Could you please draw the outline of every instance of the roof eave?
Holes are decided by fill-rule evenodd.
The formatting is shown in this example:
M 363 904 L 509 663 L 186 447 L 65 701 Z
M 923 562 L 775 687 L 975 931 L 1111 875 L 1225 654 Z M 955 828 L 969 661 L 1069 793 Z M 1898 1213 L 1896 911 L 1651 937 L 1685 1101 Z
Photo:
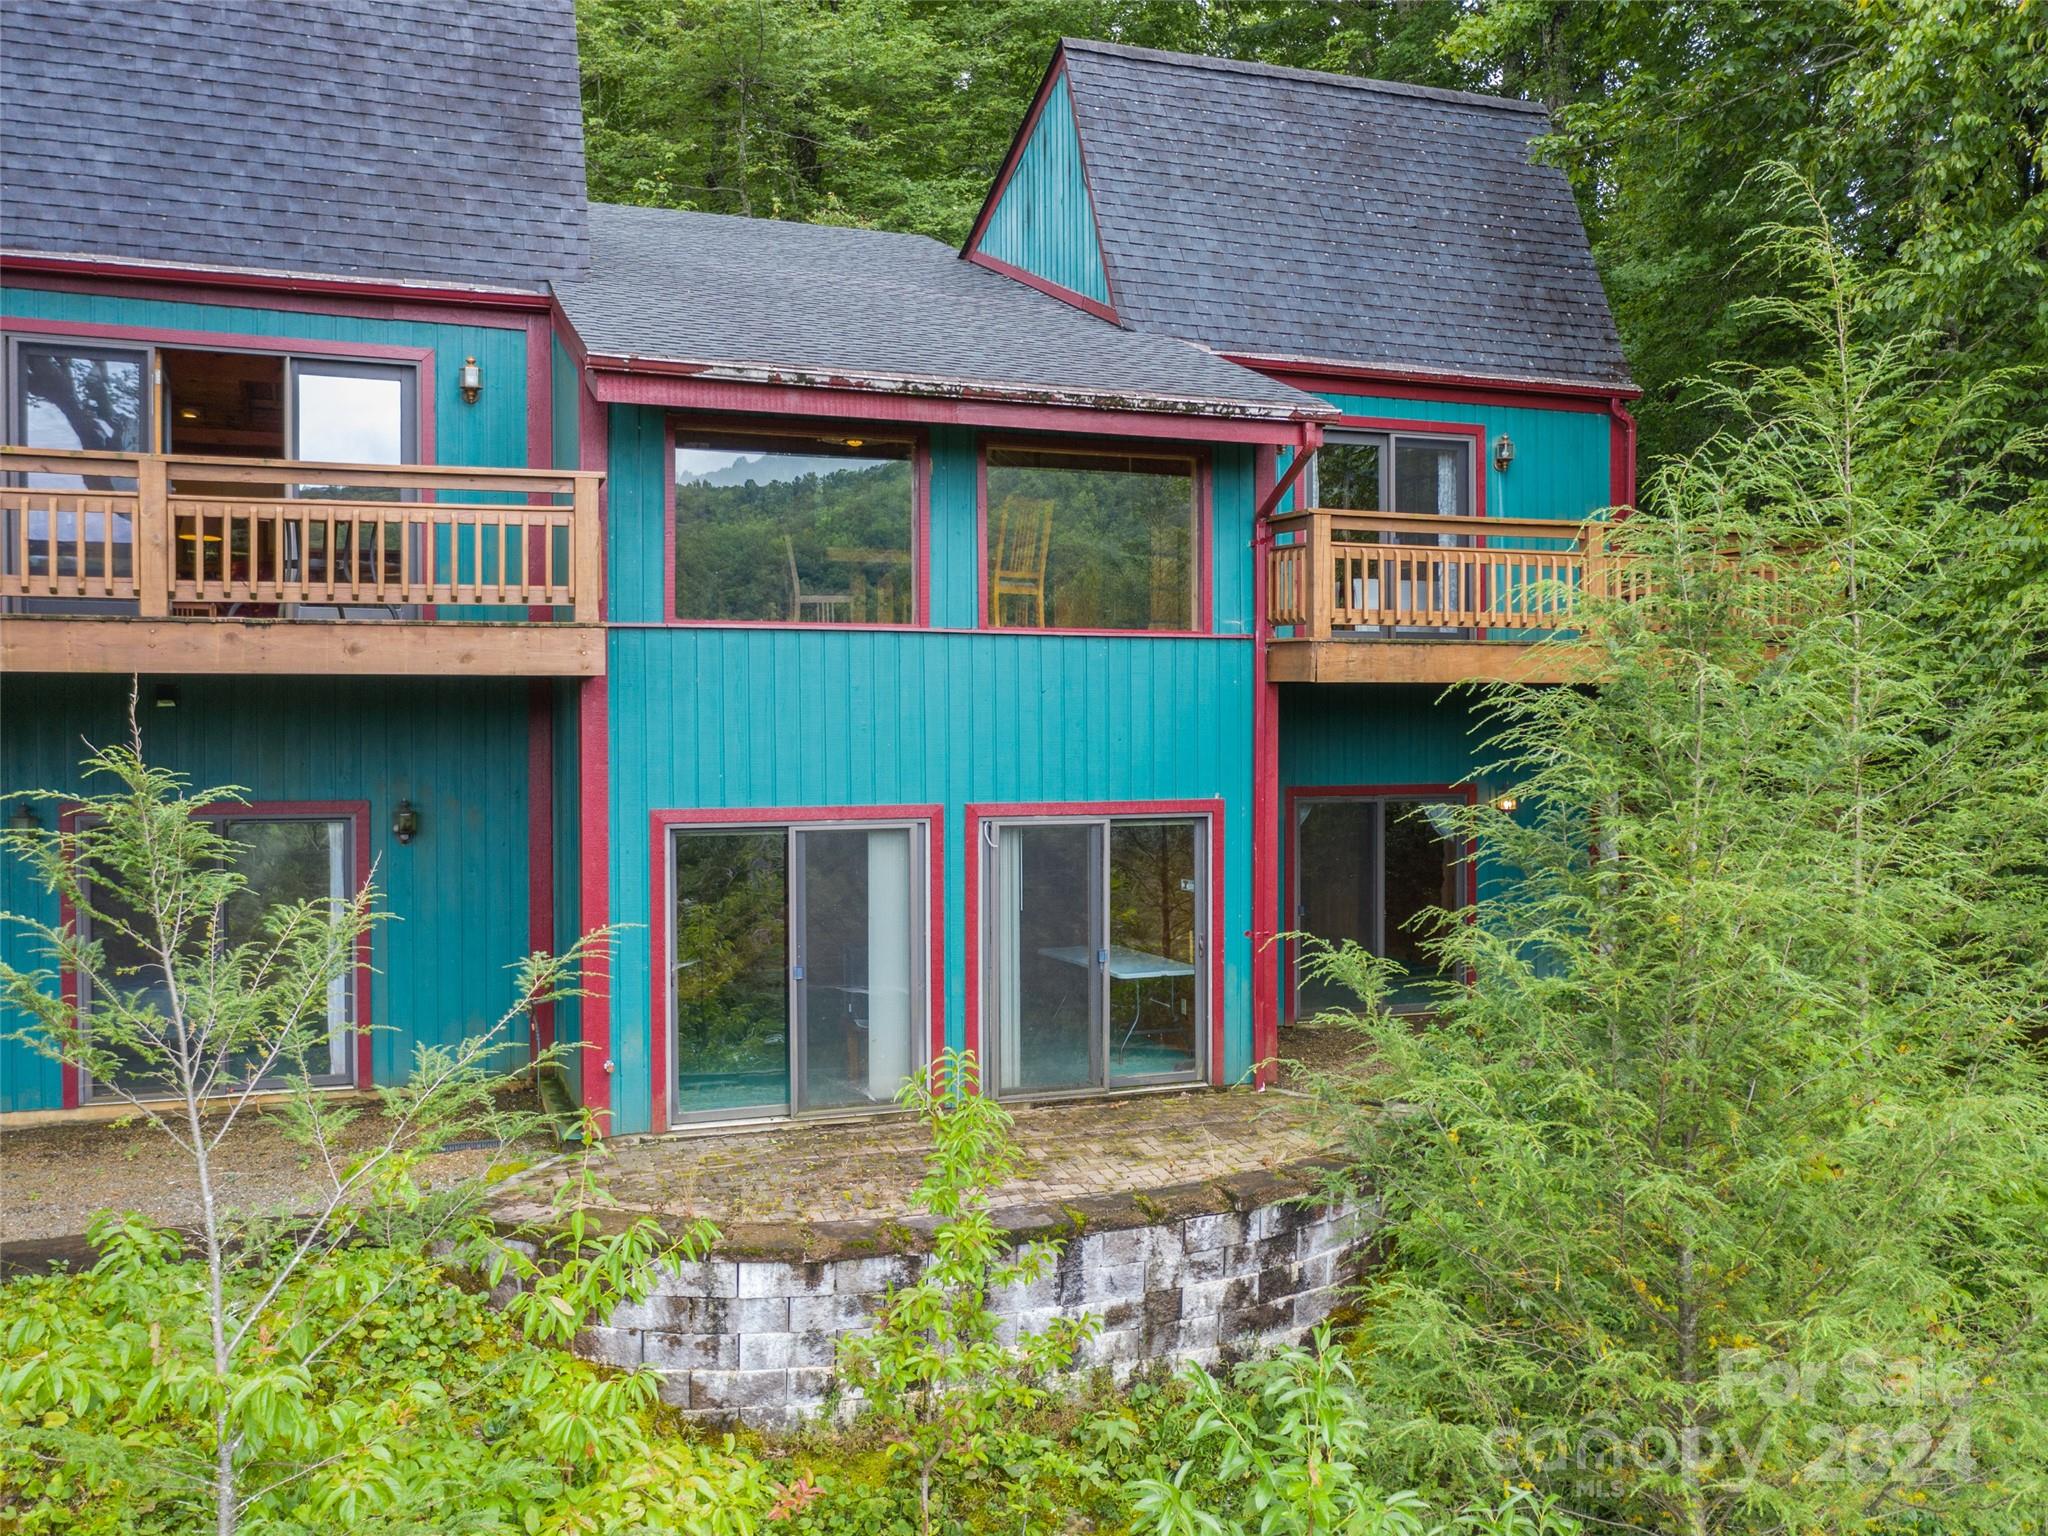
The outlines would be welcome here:
M 1536 374 L 1421 368 L 1404 368 L 1322 356 L 1254 352 L 1231 348 L 1219 348 L 1216 355 L 1237 364 L 1263 372 L 1324 374 L 1330 376 L 1513 391 L 1551 392 L 1597 398 L 1636 399 L 1643 391 L 1625 377 L 1613 380 Z
M 443 280 L 352 276 L 285 269 L 243 267 L 122 257 L 87 252 L 58 253 L 0 248 L 0 271 L 103 277 L 178 284 L 260 288 L 278 291 L 339 296 L 397 296 L 442 302 L 547 309 L 552 301 L 543 279 L 529 286 Z
M 1091 390 L 980 379 L 964 379 L 791 366 L 767 363 L 657 357 L 635 354 L 607 354 L 592 349 L 584 361 L 593 371 L 681 376 L 715 382 L 840 391 L 935 400 L 967 400 L 1073 409 L 1104 410 L 1225 420 L 1282 423 L 1319 419 L 1340 414 L 1333 406 L 1304 394 L 1301 406 L 1213 397 Z

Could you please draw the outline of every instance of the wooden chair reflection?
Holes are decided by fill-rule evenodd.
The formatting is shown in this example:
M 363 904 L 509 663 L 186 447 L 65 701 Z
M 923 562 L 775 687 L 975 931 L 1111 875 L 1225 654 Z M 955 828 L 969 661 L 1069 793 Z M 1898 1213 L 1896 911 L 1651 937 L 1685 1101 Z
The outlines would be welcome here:
M 992 627 L 1004 626 L 1003 607 L 1005 598 L 1022 599 L 1030 605 L 1032 627 L 1046 627 L 1046 578 L 1053 502 L 1049 499 L 1011 497 L 1006 498 L 997 511 L 996 531 L 990 547 L 989 621 Z
M 803 623 L 807 618 L 819 622 L 849 622 L 853 616 L 854 597 L 851 593 L 820 594 L 804 592 L 791 536 L 785 534 L 784 541 L 792 593 L 791 620 Z

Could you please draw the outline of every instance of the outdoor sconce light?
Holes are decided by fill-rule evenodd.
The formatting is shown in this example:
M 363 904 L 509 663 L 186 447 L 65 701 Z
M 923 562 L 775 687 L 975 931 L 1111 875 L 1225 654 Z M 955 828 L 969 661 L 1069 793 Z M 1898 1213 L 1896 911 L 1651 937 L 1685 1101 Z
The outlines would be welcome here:
M 401 845 L 409 845 L 417 836 L 419 829 L 419 813 L 410 800 L 401 800 L 394 809 L 391 827 L 393 835 Z
M 1518 797 L 1511 795 L 1501 797 L 1494 802 L 1494 807 L 1504 813 L 1512 813 L 1518 809 L 1519 803 Z
M 160 709 L 176 709 L 180 702 L 180 695 L 177 686 L 168 684 L 158 684 L 153 688 L 152 697 L 154 707 Z
M 1498 472 L 1505 473 L 1513 462 L 1515 454 L 1515 446 L 1510 436 L 1504 432 L 1495 439 L 1493 446 L 1493 465 Z
M 478 399 L 482 386 L 482 379 L 480 366 L 474 356 L 467 356 L 464 361 L 459 374 L 459 384 L 465 403 L 474 404 Z
M 25 832 L 40 829 L 41 822 L 31 801 L 18 801 L 9 819 L 9 825 L 14 831 Z

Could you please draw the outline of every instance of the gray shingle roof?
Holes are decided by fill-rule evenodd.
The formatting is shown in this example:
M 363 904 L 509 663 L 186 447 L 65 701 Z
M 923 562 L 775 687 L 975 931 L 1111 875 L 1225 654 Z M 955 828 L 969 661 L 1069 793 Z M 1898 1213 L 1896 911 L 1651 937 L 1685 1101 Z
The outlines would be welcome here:
M 564 310 L 592 355 L 708 365 L 712 375 L 816 384 L 851 378 L 911 392 L 976 391 L 1016 398 L 1076 399 L 1115 407 L 1272 415 L 1322 414 L 1321 402 L 1175 338 L 1127 331 L 1000 275 L 958 260 L 953 248 L 921 236 L 651 208 L 596 204 L 589 209 L 594 262 L 587 278 L 555 285 Z
M 1220 350 L 1507 378 L 1626 385 L 1626 367 L 1571 189 L 1560 171 L 1530 163 L 1528 142 L 1548 127 L 1544 111 L 1533 103 L 1070 39 L 1062 45 L 1114 300 L 1125 324 L 1195 338 Z
M 487 7 L 437 0 L 161 0 L 8 0 L 0 14 L 0 244 L 10 250 L 320 274 L 526 286 L 585 264 L 584 164 L 572 0 L 495 0 Z

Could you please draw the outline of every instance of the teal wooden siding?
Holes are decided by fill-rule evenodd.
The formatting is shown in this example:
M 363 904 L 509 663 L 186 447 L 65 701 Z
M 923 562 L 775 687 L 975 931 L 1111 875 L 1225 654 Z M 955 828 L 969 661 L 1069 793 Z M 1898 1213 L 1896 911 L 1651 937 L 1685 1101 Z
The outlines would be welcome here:
M 837 633 L 734 629 L 617 630 L 611 637 L 612 915 L 624 928 L 614 969 L 612 1024 L 616 1120 L 620 1131 L 649 1130 L 650 1047 L 656 1008 L 649 949 L 652 810 L 667 808 L 938 804 L 944 806 L 944 1015 L 949 1041 L 961 1043 L 964 1017 L 964 806 L 974 802 L 1223 799 L 1226 1073 L 1234 1080 L 1249 1064 L 1250 645 L 1244 641 L 1068 638 L 873 631 Z
M 488 1026 L 511 1001 L 511 964 L 527 950 L 527 683 L 517 680 L 182 679 L 175 710 L 148 710 L 143 719 L 145 751 L 152 761 L 188 775 L 194 789 L 237 784 L 252 801 L 367 801 L 374 877 L 394 918 L 375 930 L 371 1000 L 376 1080 L 391 1081 L 410 1066 L 416 1044 L 449 1045 Z M 81 743 L 124 739 L 128 686 L 125 678 L 10 677 L 0 684 L 0 795 L 27 788 L 79 793 Z M 58 1068 L 15 1042 L 0 1040 L 0 1110 L 51 1109 L 61 1104 Z M 54 921 L 56 902 L 31 884 L 19 860 L 0 856 L 0 909 Z M 389 835 L 392 808 L 402 798 L 418 806 L 422 831 L 404 847 Z M 0 938 L 11 964 L 38 969 L 42 963 L 12 924 Z
M 1361 417 L 1484 426 L 1488 445 L 1483 465 L 1486 513 L 1495 517 L 1579 519 L 1609 503 L 1610 421 L 1605 412 L 1407 400 L 1393 397 L 1325 393 L 1323 397 L 1348 414 Z M 1504 475 L 1491 466 L 1491 445 L 1505 431 L 1517 448 L 1514 462 Z
M 553 450 L 553 468 L 580 468 L 581 410 L 582 389 L 580 371 L 573 357 L 557 336 L 551 340 L 551 439 Z
M 315 314 L 296 311 L 52 291 L 10 283 L 0 291 L 0 311 L 29 329 L 36 320 L 249 336 L 275 341 L 280 349 L 324 340 L 428 348 L 434 351 L 434 447 L 436 463 L 482 466 L 525 466 L 527 453 L 526 333 L 523 320 L 486 324 L 451 324 Z M 475 405 L 462 401 L 458 371 L 467 356 L 477 357 L 485 385 Z
M 654 996 L 649 957 L 650 813 L 656 809 L 934 804 L 944 806 L 944 1021 L 956 1044 L 964 1027 L 964 806 L 977 802 L 1223 799 L 1226 1074 L 1234 1078 L 1249 1068 L 1250 775 L 1252 451 L 1225 445 L 1214 455 L 1212 584 L 1217 639 L 1063 637 L 978 632 L 977 433 L 960 427 L 931 431 L 931 631 L 654 627 L 663 617 L 664 438 L 660 411 L 611 407 L 608 554 L 613 620 L 628 626 L 610 634 L 611 913 L 624 927 L 614 972 L 612 1025 L 616 1124 L 623 1132 L 649 1129 Z
M 1017 160 L 1014 170 L 982 233 L 977 250 L 1068 290 L 1104 304 L 1110 297 L 1097 228 L 1087 189 L 1081 147 L 1064 73 L 1053 84 L 1038 119 Z
M 1447 695 L 1436 686 L 1287 684 L 1280 686 L 1280 775 L 1282 787 L 1459 783 L 1489 759 L 1477 705 L 1468 695 Z

